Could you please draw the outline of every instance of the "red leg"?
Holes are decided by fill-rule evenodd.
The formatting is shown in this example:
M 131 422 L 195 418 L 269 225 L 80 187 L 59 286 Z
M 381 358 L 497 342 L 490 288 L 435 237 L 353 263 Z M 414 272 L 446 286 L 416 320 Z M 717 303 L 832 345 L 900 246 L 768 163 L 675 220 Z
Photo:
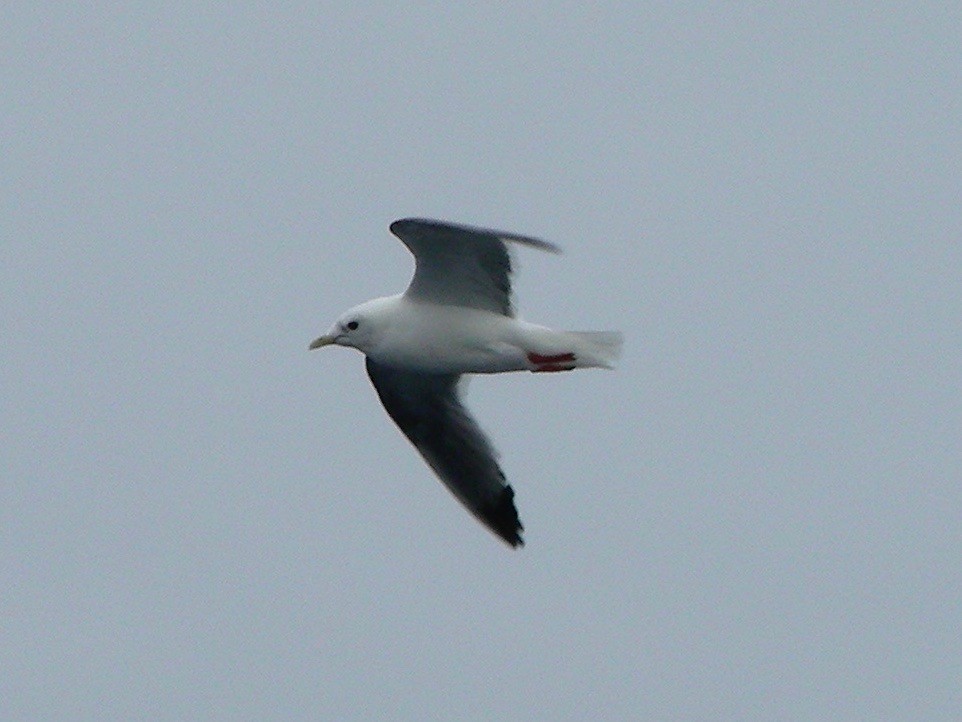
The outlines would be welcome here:
M 537 367 L 531 370 L 534 372 L 555 372 L 572 370 L 576 359 L 575 354 L 570 352 L 554 355 L 542 355 L 531 352 L 527 354 L 528 361 Z

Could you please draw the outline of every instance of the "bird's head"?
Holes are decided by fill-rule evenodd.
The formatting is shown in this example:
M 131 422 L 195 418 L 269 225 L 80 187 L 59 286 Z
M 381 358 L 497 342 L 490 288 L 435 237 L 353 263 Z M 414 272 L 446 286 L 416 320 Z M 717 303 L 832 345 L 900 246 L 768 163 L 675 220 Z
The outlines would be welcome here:
M 331 345 L 337 345 L 356 348 L 363 353 L 368 354 L 376 347 L 388 322 L 385 302 L 393 299 L 375 299 L 350 309 L 341 315 L 327 333 L 314 340 L 308 347 L 312 350 Z

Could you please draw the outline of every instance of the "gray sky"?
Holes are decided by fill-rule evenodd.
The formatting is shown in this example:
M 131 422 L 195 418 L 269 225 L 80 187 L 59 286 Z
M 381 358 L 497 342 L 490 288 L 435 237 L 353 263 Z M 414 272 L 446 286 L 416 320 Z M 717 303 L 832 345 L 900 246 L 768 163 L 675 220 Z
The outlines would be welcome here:
M 164 2 L 128 7 L 7 2 L 1 10 L 0 405 L 0 715 L 4 720 L 523 719 L 943 719 L 962 716 L 962 342 L 962 61 L 962 12 L 935 3 L 727 7 L 670 3 L 629 11 L 620 4 L 514 4 L 467 9 L 440 3 L 205 5 Z M 542 236 L 565 247 L 561 257 L 522 251 L 517 300 L 525 318 L 561 328 L 623 330 L 626 353 L 618 371 L 480 378 L 471 382 L 469 404 L 500 450 L 526 529 L 526 548 L 513 553 L 475 522 L 442 487 L 382 411 L 356 352 L 309 353 L 306 345 L 349 305 L 405 287 L 412 261 L 386 225 L 408 214 L 444 218 Z

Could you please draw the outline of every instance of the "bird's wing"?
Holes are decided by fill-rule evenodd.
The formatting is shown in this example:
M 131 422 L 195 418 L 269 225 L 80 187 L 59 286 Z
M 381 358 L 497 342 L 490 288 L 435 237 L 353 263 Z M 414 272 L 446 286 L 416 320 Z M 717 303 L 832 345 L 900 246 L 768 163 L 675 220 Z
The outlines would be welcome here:
M 514 548 L 524 543 L 519 533 L 523 530 L 513 499 L 514 494 L 497 462 L 495 449 L 457 398 L 459 375 L 418 373 L 377 363 L 367 357 L 366 364 L 367 372 L 387 412 L 451 492 L 483 523 Z
M 507 242 L 517 243 L 559 254 L 559 247 L 545 241 L 516 234 L 426 219 L 402 219 L 391 223 L 390 229 L 409 249 L 415 257 L 416 267 L 414 276 L 406 292 L 408 298 L 425 302 L 481 309 L 505 315 L 512 315 L 510 274 L 512 269 Z

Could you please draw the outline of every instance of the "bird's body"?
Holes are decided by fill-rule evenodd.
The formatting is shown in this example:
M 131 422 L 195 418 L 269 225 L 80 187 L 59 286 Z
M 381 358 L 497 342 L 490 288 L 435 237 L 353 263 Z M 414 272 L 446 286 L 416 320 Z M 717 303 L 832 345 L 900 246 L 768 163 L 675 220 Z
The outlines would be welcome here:
M 353 309 L 353 314 L 376 318 L 383 329 L 373 342 L 365 345 L 364 353 L 378 363 L 428 373 L 483 374 L 517 371 L 541 371 L 548 362 L 537 363 L 537 359 L 555 359 L 574 353 L 576 357 L 565 364 L 571 367 L 608 367 L 608 361 L 597 353 L 596 344 L 585 342 L 585 337 L 594 338 L 595 334 L 565 333 L 486 310 L 410 300 L 404 294 L 371 300 Z M 417 346 L 410 343 L 412 336 L 418 339 Z
M 343 314 L 328 333 L 311 343 L 312 349 L 332 344 L 354 347 L 365 354 L 368 374 L 390 416 L 445 484 L 470 511 L 512 546 L 522 545 L 521 526 L 513 500 L 514 493 L 498 465 L 493 447 L 461 404 L 457 387 L 462 374 L 518 371 L 553 372 L 585 367 L 610 367 L 620 351 L 621 337 L 617 332 L 560 332 L 515 318 L 510 300 L 510 260 L 506 243 L 511 242 L 556 252 L 558 248 L 536 238 L 422 219 L 405 219 L 392 223 L 391 230 L 411 249 L 418 265 L 407 292 L 362 303 Z

